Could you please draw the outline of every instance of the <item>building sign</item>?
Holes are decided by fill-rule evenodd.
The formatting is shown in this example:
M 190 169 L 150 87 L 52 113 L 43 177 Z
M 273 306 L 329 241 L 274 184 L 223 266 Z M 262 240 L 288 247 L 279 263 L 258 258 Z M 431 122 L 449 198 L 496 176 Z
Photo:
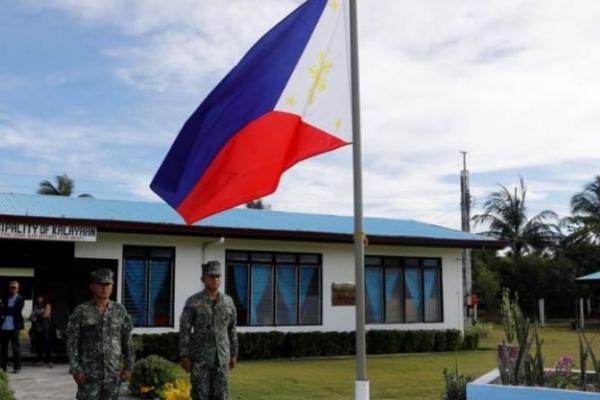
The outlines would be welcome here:
M 355 306 L 355 283 L 332 283 L 332 306 Z
M 97 238 L 97 228 L 89 226 L 63 225 L 54 225 L 27 223 L 0 222 L 0 238 L 38 240 L 69 241 L 95 242 Z

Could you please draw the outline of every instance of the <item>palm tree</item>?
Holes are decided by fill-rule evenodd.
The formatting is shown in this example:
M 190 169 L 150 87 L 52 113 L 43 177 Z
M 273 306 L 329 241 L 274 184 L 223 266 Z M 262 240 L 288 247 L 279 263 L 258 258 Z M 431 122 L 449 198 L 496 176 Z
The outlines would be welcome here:
M 552 211 L 546 209 L 530 219 L 527 216 L 526 199 L 527 189 L 521 177 L 520 182 L 520 188 L 515 187 L 513 192 L 501 185 L 499 191 L 491 193 L 489 197 L 484 204 L 484 212 L 473 217 L 475 224 L 485 224 L 490 228 L 485 234 L 496 237 L 507 242 L 511 249 L 512 255 L 514 261 L 527 252 L 541 253 L 546 249 L 553 247 L 559 237 L 557 225 L 549 221 L 557 220 L 557 215 Z
M 571 205 L 572 217 L 567 218 L 567 222 L 571 227 L 572 233 L 571 238 L 576 241 L 589 241 L 593 243 L 600 241 L 600 175 L 595 177 L 595 180 L 585 186 L 584 190 L 571 198 Z
M 39 187 L 37 193 L 47 195 L 65 196 L 69 197 L 73 192 L 75 185 L 73 180 L 65 173 L 65 174 L 55 176 L 56 185 L 48 180 L 44 180 L 40 182 Z M 78 196 L 79 197 L 85 197 L 89 198 L 93 197 L 92 195 L 85 193 Z

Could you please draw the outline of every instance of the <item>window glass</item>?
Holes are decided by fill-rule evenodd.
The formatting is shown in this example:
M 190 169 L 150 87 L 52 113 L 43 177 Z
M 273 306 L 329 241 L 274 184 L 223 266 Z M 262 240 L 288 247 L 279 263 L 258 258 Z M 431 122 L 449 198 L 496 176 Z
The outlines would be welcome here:
M 386 294 L 385 299 L 385 322 L 392 323 L 399 323 L 403 322 L 403 314 L 402 310 L 403 304 L 403 295 L 402 268 L 386 268 L 385 273 L 385 290 Z
M 146 306 L 145 302 L 146 296 L 146 263 L 145 259 L 131 258 L 124 259 L 124 287 L 123 303 L 131 317 L 135 326 L 146 326 Z
M 239 326 L 300 325 L 318 325 L 322 323 L 322 300 L 320 255 L 310 254 L 227 251 L 226 256 L 227 265 L 226 286 L 226 293 L 232 297 L 236 306 Z M 236 261 L 237 260 L 263 260 L 249 263 Z
M 171 326 L 171 311 L 172 307 L 171 298 L 172 283 L 171 268 L 171 264 L 170 260 L 159 259 L 161 260 L 151 260 L 150 264 L 149 291 L 148 320 L 148 325 L 158 327 Z
M 365 256 L 365 264 L 371 266 L 376 266 L 381 265 L 381 257 L 371 257 L 367 256 L 366 258 Z
M 300 309 L 300 319 L 299 323 L 302 325 L 317 325 L 321 323 L 320 290 L 320 284 L 319 269 L 315 267 L 300 267 L 300 291 L 299 295 Z
M 278 265 L 276 271 L 276 324 L 281 325 L 289 325 L 296 324 L 297 320 L 297 295 L 296 272 L 296 267 L 293 265 Z
M 226 279 L 226 286 L 227 292 L 232 298 L 236 307 L 237 313 L 237 323 L 242 326 L 248 324 L 248 268 L 246 264 L 229 264 L 228 267 Z
M 440 289 L 440 271 L 437 269 L 424 269 L 424 287 L 425 309 L 425 322 L 437 322 L 441 321 L 441 312 Z
M 406 258 L 408 259 L 404 259 L 404 263 L 403 263 L 405 267 L 419 267 L 419 259 L 413 258 Z
M 299 262 L 305 264 L 318 264 L 319 262 L 319 256 L 317 255 L 308 255 L 304 254 L 299 256 Z
M 146 327 L 164 327 L 173 325 L 173 296 L 174 248 L 158 248 L 135 246 L 124 246 L 123 273 L 124 282 L 123 289 L 123 303 L 133 320 L 134 326 Z
M 273 270 L 271 265 L 259 264 L 253 264 L 251 268 L 251 304 L 250 313 L 251 325 L 273 325 Z
M 421 275 L 421 270 L 414 268 L 407 268 L 405 271 L 405 289 L 406 293 L 405 300 L 405 306 L 406 322 L 422 322 L 422 308 L 423 306 L 421 288 L 422 290 Z
M 297 260 L 296 261 L 297 257 L 295 254 L 277 254 L 276 257 L 276 262 L 281 263 L 290 263 L 295 264 Z
M 423 262 L 423 266 L 426 267 L 438 267 L 439 265 L 439 260 L 437 259 L 424 259 Z
M 271 263 L 274 256 L 270 253 L 252 253 L 251 256 L 251 260 L 253 261 Z
M 382 267 L 369 267 L 365 269 L 366 294 L 365 297 L 365 317 L 367 323 L 379 323 L 383 322 L 383 312 L 382 289 Z

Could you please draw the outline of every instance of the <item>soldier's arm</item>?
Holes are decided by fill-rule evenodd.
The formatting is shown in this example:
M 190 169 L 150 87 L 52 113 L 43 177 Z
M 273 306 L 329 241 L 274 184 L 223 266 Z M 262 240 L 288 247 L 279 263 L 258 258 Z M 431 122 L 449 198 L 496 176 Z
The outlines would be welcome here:
M 192 313 L 193 311 L 190 306 L 186 303 L 180 317 L 179 344 L 179 354 L 181 358 L 190 357 L 190 339 L 192 327 Z
M 230 346 L 230 357 L 236 359 L 238 354 L 238 341 L 236 329 L 237 321 L 237 312 L 234 304 L 232 300 L 230 303 L 233 312 L 232 314 L 232 318 L 228 327 L 228 331 Z
M 80 337 L 80 329 L 79 316 L 77 310 L 75 310 L 68 320 L 67 331 L 67 353 L 70 365 L 69 373 L 73 375 L 80 373 L 83 373 L 83 369 L 81 365 L 81 357 L 79 345 Z
M 128 371 L 132 371 L 134 362 L 135 356 L 133 345 L 132 336 L 133 324 L 131 316 L 123 309 L 124 315 L 124 326 L 121 332 L 121 344 L 123 356 L 123 370 Z

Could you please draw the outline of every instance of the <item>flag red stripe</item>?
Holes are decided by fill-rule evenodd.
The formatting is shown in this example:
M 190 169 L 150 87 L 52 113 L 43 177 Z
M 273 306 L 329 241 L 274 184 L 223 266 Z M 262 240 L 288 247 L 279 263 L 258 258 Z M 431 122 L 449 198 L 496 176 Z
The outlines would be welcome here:
M 267 195 L 275 191 L 284 172 L 298 162 L 315 155 L 336 149 L 349 143 L 306 123 L 297 115 L 277 111 L 273 111 L 250 123 L 237 133 L 222 149 L 201 178 L 177 209 L 187 223 L 192 223 L 205 217 Z

